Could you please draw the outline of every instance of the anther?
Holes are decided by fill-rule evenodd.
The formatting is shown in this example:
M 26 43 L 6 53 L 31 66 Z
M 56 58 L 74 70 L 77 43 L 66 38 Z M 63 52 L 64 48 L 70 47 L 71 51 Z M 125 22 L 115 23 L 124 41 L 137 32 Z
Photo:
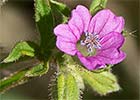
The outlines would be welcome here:
M 92 33 L 94 34 L 87 32 L 85 32 L 85 40 L 82 40 L 81 39 L 80 44 L 87 47 L 87 49 L 88 53 L 92 53 L 94 48 L 99 49 L 101 48 L 101 44 L 99 43 L 100 41 L 98 34 Z

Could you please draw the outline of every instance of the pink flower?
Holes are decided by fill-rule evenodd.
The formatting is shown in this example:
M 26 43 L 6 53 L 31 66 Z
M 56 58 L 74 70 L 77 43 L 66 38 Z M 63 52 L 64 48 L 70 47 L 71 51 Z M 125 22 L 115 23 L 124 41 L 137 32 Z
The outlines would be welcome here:
M 116 64 L 122 61 L 126 56 L 126 54 L 120 50 L 120 48 L 124 42 L 124 38 L 121 33 L 124 27 L 124 22 L 125 24 L 123 17 L 118 17 L 108 9 L 103 10 L 99 11 L 96 15 L 92 17 L 89 12 L 87 8 L 81 5 L 79 5 L 75 8 L 77 9 L 72 10 L 72 15 L 70 19 L 67 24 L 61 24 L 55 27 L 54 32 L 57 37 L 57 40 L 56 45 L 59 49 L 67 54 L 74 56 L 75 55 L 78 57 L 81 62 L 87 69 L 92 70 L 106 67 L 106 65 L 111 64 Z M 88 55 L 84 55 L 77 45 L 79 45 L 80 43 L 80 47 L 85 48 Z

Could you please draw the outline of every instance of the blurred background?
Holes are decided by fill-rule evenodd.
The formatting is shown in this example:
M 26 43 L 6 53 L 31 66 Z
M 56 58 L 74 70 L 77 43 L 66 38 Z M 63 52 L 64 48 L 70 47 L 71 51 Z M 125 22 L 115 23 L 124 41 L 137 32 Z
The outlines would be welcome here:
M 108 0 L 107 8 L 109 8 L 116 14 L 124 17 L 126 22 L 125 29 L 129 32 L 137 31 L 132 35 L 134 36 L 130 36 L 126 37 L 125 45 L 124 45 L 122 49 L 127 53 L 127 58 L 121 63 L 113 67 L 113 73 L 117 76 L 119 83 L 122 88 L 122 90 L 118 92 L 110 94 L 106 96 L 101 96 L 96 93 L 89 88 L 87 87 L 84 92 L 83 96 L 83 100 L 116 100 L 114 99 L 120 100 L 118 99 L 125 100 L 139 100 L 140 93 L 139 91 L 140 87 L 139 86 L 140 72 L 139 49 L 140 51 L 139 42 L 139 38 L 140 40 L 139 33 L 139 0 Z M 15 44 L 17 42 L 23 40 L 29 40 L 38 43 L 39 39 L 39 35 L 36 30 L 34 19 L 34 7 L 33 0 L 9 0 L 7 3 L 0 7 L 0 60 L 7 56 L 7 55 Z M 43 76 L 39 78 L 36 78 L 32 80 L 25 84 L 19 86 L 8 91 L 4 94 L 0 95 L 0 100 L 48 100 L 48 93 L 49 95 L 48 87 L 49 81 L 51 74 L 52 73 L 48 73 L 48 74 Z M 82 4 L 88 7 L 91 3 L 92 0 L 58 0 L 65 3 L 71 8 L 73 8 L 78 4 Z M 9 68 L 8 70 L 4 70 L 0 71 L 0 77 L 6 76 L 7 75 L 11 73 L 14 68 Z M 23 67 L 29 63 L 30 62 L 24 62 L 26 63 L 19 64 L 15 64 L 14 66 Z

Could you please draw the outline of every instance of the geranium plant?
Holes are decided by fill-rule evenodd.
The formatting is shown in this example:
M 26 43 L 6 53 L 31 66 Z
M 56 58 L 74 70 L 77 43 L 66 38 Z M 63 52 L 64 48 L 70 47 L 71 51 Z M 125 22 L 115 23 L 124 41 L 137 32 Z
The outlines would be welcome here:
M 120 90 L 120 87 L 115 76 L 111 73 L 111 69 L 113 65 L 119 63 L 125 59 L 126 55 L 121 49 L 125 39 L 123 33 L 125 21 L 124 18 L 119 16 L 106 7 L 107 0 L 93 0 L 89 8 L 79 4 L 74 8 L 76 9 L 70 10 L 65 4 L 58 2 L 54 0 L 34 0 L 35 18 L 36 26 L 40 35 L 40 45 L 30 41 L 21 41 L 17 43 L 7 58 L 0 62 L 0 69 L 3 69 L 13 63 L 24 60 L 32 59 L 36 58 L 39 62 L 37 64 L 29 68 L 26 67 L 21 70 L 17 71 L 9 76 L 4 78 L 0 80 L 0 92 L 3 93 L 7 90 L 16 86 L 27 82 L 35 77 L 39 77 L 47 73 L 52 65 L 55 73 L 54 81 L 55 85 L 50 85 L 51 91 L 51 99 L 60 100 L 80 100 L 82 92 L 86 87 L 87 84 L 96 92 L 101 95 L 105 95 L 109 93 L 115 92 Z

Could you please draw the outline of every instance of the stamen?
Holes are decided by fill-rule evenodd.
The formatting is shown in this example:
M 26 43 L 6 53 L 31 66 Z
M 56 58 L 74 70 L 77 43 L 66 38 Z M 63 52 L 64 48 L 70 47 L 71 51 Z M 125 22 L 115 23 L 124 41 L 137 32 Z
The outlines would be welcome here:
M 86 45 L 82 39 L 80 42 L 80 44 L 84 46 L 85 45 Z
M 92 33 L 94 34 L 87 32 L 85 32 L 85 40 L 81 40 L 80 43 L 81 45 L 86 46 L 88 53 L 91 54 L 92 53 L 94 48 L 99 49 L 101 48 L 101 44 L 99 42 L 100 40 L 98 34 Z
M 85 36 L 88 36 L 89 33 L 87 32 L 85 32 Z

